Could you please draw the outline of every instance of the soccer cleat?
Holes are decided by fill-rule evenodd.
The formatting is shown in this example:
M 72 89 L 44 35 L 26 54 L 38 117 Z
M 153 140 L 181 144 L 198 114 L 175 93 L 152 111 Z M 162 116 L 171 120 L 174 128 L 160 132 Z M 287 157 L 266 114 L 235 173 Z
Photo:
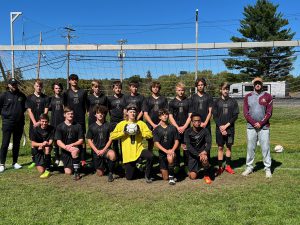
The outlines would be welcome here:
M 55 159 L 54 165 L 57 166 L 58 166 L 60 161 L 57 159 L 56 161 Z
M 220 176 L 224 171 L 224 168 L 223 167 L 219 167 L 217 171 L 216 172 L 216 176 Z
M 175 185 L 176 183 L 176 182 L 173 176 L 169 176 L 169 184 L 171 185 Z
M 33 161 L 28 167 L 28 169 L 31 169 L 35 167 L 36 165 Z
M 44 179 L 49 178 L 51 174 L 50 175 L 50 171 L 46 170 L 45 170 L 43 174 L 40 175 L 40 178 Z
M 231 167 L 230 165 L 226 165 L 225 170 L 227 172 L 231 174 L 235 174 L 235 172 Z
M 152 183 L 154 181 L 152 179 L 145 176 L 145 179 L 146 183 Z
M 266 178 L 272 178 L 272 174 L 270 169 L 268 169 L 264 172 L 266 172 Z
M 74 175 L 74 180 L 77 181 L 81 179 L 82 178 L 80 174 L 77 172 L 75 172 Z
M 204 176 L 204 178 L 203 178 L 205 183 L 207 184 L 211 184 L 212 182 L 212 181 L 209 176 Z
M 113 182 L 114 180 L 113 173 L 109 172 L 108 177 L 108 182 Z
M 16 163 L 14 165 L 13 163 L 13 168 L 16 169 L 21 169 L 22 167 L 20 164 Z
M 5 165 L 1 164 L 0 165 L 0 173 L 4 172 L 5 169 Z
M 246 176 L 250 175 L 253 171 L 252 169 L 248 168 L 242 173 L 242 176 Z

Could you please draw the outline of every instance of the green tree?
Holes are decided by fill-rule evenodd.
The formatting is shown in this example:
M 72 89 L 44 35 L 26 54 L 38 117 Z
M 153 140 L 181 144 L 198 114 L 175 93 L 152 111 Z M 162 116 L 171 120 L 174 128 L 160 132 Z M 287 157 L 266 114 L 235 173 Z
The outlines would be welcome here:
M 292 64 L 295 59 L 293 56 L 294 52 L 292 47 L 276 47 L 272 48 L 259 48 L 237 49 L 233 49 L 229 51 L 229 55 L 233 57 L 244 57 L 241 59 L 234 58 L 223 60 L 228 69 L 236 69 L 243 73 L 247 74 L 251 77 L 261 76 L 272 79 L 276 79 L 288 75 L 292 68 Z M 278 6 L 267 0 L 258 0 L 254 6 L 249 5 L 244 8 L 244 18 L 240 22 L 241 26 L 238 31 L 240 32 L 243 37 L 236 37 L 234 36 L 230 39 L 234 42 L 276 41 L 291 40 L 295 34 L 291 29 L 285 27 L 289 24 L 288 20 L 283 18 L 283 14 L 277 12 Z

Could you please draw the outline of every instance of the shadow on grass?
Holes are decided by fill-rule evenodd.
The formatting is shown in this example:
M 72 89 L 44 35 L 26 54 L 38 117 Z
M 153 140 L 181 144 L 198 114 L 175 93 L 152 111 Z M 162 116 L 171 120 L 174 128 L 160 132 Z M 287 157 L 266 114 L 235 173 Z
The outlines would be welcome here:
M 281 166 L 282 164 L 282 163 L 273 159 L 272 158 L 272 161 L 271 170 L 273 174 L 274 172 L 276 169 L 276 168 Z M 262 161 L 258 161 L 260 162 L 256 162 L 256 164 L 254 168 L 254 171 L 262 170 L 264 169 L 264 165 Z

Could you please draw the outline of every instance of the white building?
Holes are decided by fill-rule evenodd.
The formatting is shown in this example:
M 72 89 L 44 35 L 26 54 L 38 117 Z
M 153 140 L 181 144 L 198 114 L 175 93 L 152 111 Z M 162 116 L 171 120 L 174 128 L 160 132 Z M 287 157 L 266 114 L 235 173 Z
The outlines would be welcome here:
M 285 81 L 278 81 L 276 82 L 264 82 L 263 85 L 263 90 L 267 92 L 273 96 L 274 97 L 280 98 L 284 98 L 289 96 L 289 90 L 288 83 Z M 230 95 L 231 97 L 240 98 L 244 97 L 244 96 L 252 91 L 253 91 L 253 86 L 252 82 L 244 82 L 240 83 L 235 83 L 230 85 Z

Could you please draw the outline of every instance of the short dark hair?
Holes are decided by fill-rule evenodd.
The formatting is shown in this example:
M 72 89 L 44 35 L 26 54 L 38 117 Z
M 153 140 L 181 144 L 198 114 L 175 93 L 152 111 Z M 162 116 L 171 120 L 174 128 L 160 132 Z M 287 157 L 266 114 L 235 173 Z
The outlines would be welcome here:
M 78 75 L 74 74 L 71 74 L 68 78 L 68 80 L 75 79 L 73 80 L 78 80 L 79 79 Z
M 118 86 L 122 89 L 122 82 L 119 80 L 115 80 L 117 81 L 113 81 L 112 86 L 113 89 L 115 87 Z
M 132 86 L 139 87 L 139 82 L 135 81 L 130 81 L 128 85 L 129 87 Z
M 63 85 L 59 82 L 54 82 L 52 85 L 52 91 L 54 89 L 55 85 L 59 86 L 63 91 Z
M 107 107 L 101 105 L 97 105 L 93 108 L 93 112 L 96 113 L 100 113 L 104 115 L 105 117 L 107 115 L 108 111 Z
M 193 112 L 191 116 L 191 120 L 195 117 L 200 117 L 201 122 L 202 120 L 201 115 L 199 113 L 195 112 Z
M 40 115 L 39 119 L 42 120 L 43 119 L 49 121 L 49 116 L 48 115 L 43 113 L 43 114 Z
M 65 107 L 64 108 L 64 113 L 67 113 L 73 111 L 74 112 L 73 108 L 67 106 Z
M 220 89 L 226 88 L 227 89 L 231 88 L 230 87 L 230 84 L 227 82 L 222 82 L 220 85 Z
M 150 86 L 150 91 L 152 91 L 152 88 L 158 86 L 159 90 L 161 89 L 161 85 L 160 82 L 156 81 L 152 81 L 151 85 Z
M 160 109 L 158 113 L 159 117 L 162 115 L 169 115 L 169 113 L 168 109 L 164 108 L 165 109 Z
M 207 83 L 205 78 L 203 77 L 201 78 L 197 78 L 195 82 L 195 87 L 197 87 L 199 82 L 202 82 L 205 88 L 207 85 Z

